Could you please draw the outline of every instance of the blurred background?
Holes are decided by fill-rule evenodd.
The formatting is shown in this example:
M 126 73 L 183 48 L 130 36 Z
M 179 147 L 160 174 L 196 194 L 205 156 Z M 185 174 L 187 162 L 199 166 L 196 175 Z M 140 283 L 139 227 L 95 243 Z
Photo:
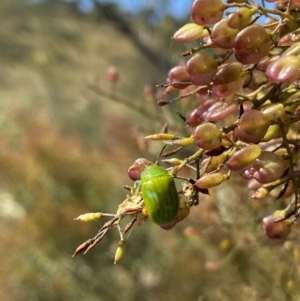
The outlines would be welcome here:
M 160 149 L 145 143 L 142 138 L 161 129 L 165 121 L 183 128 L 184 123 L 174 117 L 177 110 L 183 108 L 177 105 L 167 108 L 158 108 L 155 99 L 160 92 L 155 90 L 155 84 L 164 82 L 169 69 L 180 62 L 178 54 L 187 49 L 187 45 L 178 45 L 170 39 L 175 31 L 189 20 L 189 12 L 192 1 L 119 1 L 1 0 L 0 7 L 0 250 L 0 300 L 32 301 L 39 300 L 104 300 L 157 300 L 172 301 L 179 300 L 214 301 L 246 300 L 271 301 L 300 300 L 299 274 L 300 270 L 300 249 L 296 228 L 286 241 L 271 241 L 264 237 L 261 228 L 261 218 L 281 206 L 271 200 L 263 203 L 248 200 L 249 194 L 238 178 L 213 191 L 212 197 L 203 196 L 199 206 L 193 209 L 190 216 L 170 231 L 166 231 L 150 222 L 134 227 L 129 237 L 124 256 L 117 265 L 112 265 L 119 238 L 116 228 L 109 231 L 101 243 L 86 255 L 71 257 L 77 246 L 96 234 L 103 221 L 84 224 L 72 220 L 82 213 L 97 211 L 114 213 L 126 196 L 122 184 L 131 184 L 126 171 L 136 158 L 143 157 L 154 160 Z M 115 65 L 119 75 L 119 81 L 110 80 L 106 70 Z

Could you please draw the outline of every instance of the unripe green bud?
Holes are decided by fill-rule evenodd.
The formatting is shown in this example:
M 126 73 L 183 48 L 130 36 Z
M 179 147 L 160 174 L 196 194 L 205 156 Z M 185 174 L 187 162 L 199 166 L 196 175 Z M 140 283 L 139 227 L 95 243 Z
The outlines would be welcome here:
M 257 189 L 255 193 L 250 197 L 253 199 L 255 199 L 259 200 L 263 199 L 268 196 L 270 191 L 269 190 L 269 189 L 265 187 L 261 187 Z
M 300 54 L 300 42 L 297 42 L 295 43 L 289 47 L 287 49 L 282 55 L 285 56 L 296 55 L 296 56 Z
M 282 135 L 281 129 L 279 125 L 277 124 L 272 124 L 274 125 L 270 125 L 265 135 L 262 140 L 262 142 L 267 142 L 273 140 L 271 139 L 276 139 L 281 137 Z
M 165 141 L 165 143 L 170 145 L 187 146 L 195 143 L 195 139 L 194 136 L 190 136 L 190 137 L 179 139 L 171 141 Z
M 207 30 L 203 31 L 203 26 L 195 24 L 196 23 L 187 23 L 178 30 L 177 30 L 173 36 L 173 39 L 177 41 L 178 42 L 185 43 L 193 41 L 204 37 L 208 34 Z
M 89 213 L 83 214 L 79 216 L 76 218 L 74 218 L 74 220 L 78 220 L 84 222 L 88 222 L 97 220 L 101 218 L 102 217 L 102 213 L 101 212 L 97 212 L 95 213 Z
M 170 159 L 165 159 L 161 161 L 164 162 L 165 162 L 175 166 L 180 165 L 182 162 L 183 161 L 177 158 L 172 158 Z
M 285 109 L 283 104 L 281 103 L 273 103 L 264 106 L 260 108 L 260 111 L 265 114 L 268 118 L 270 120 L 276 120 L 283 116 L 285 113 Z
M 159 141 L 168 140 L 173 140 L 181 138 L 174 135 L 165 133 L 159 133 L 157 134 L 149 135 L 144 138 L 144 139 L 149 140 Z
M 120 240 L 118 246 L 118 247 L 115 254 L 114 260 L 114 264 L 116 264 L 122 257 L 124 253 L 125 246 L 125 242 L 124 240 Z
M 211 172 L 215 170 L 221 164 L 226 160 L 227 156 L 228 155 L 224 152 L 218 156 L 214 156 L 210 158 L 204 159 L 201 163 L 201 167 L 203 167 L 207 165 L 206 169 L 206 172 Z M 210 160 L 209 164 L 207 166 L 208 159 L 209 160 Z
M 223 182 L 223 181 L 228 179 L 228 175 L 219 173 L 213 173 L 211 174 L 207 174 L 198 179 L 195 184 L 198 188 L 205 189 L 211 188 L 217 186 Z

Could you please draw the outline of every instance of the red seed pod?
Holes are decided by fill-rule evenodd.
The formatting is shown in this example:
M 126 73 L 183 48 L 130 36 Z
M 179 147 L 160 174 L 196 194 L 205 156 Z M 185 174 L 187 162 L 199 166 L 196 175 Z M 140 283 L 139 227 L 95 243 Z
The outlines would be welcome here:
M 191 112 L 187 117 L 187 124 L 190 126 L 195 127 L 200 124 L 204 121 L 203 115 L 215 101 L 214 99 L 210 99 L 206 101 L 205 101 L 202 103 Z
M 266 151 L 262 151 L 261 155 L 257 158 L 253 164 L 249 166 L 244 169 L 238 171 L 241 177 L 248 180 L 253 179 L 257 180 L 260 184 L 267 184 L 274 181 L 279 179 L 283 174 L 285 170 L 285 163 L 281 156 L 276 155 L 272 152 Z
M 278 55 L 275 55 L 271 57 L 265 57 L 261 60 L 260 61 L 257 65 L 256 69 L 260 71 L 265 72 L 269 64 L 274 61 L 281 56 Z
M 235 56 L 238 61 L 244 64 L 256 64 L 264 57 L 268 54 L 271 45 L 270 38 L 265 29 L 261 26 L 257 24 L 252 25 L 248 26 L 238 33 L 237 37 L 236 35 L 234 46 Z
M 251 110 L 246 111 L 241 117 L 239 121 L 239 125 L 237 130 L 237 134 L 240 140 L 241 140 L 248 143 L 257 143 L 261 141 L 266 133 L 270 124 L 270 122 L 268 118 L 261 112 L 260 111 L 251 109 Z
M 245 147 L 233 154 L 227 162 L 226 164 L 227 164 L 228 169 L 234 171 L 238 171 L 243 169 L 250 165 L 260 156 L 262 151 L 258 145 L 252 144 L 254 145 L 249 145 Z
M 213 83 L 216 84 L 223 84 L 236 81 L 237 80 L 246 76 L 248 73 L 243 70 L 243 64 L 242 64 L 238 62 L 234 62 L 230 63 L 224 64 L 219 67 L 217 72 L 214 76 L 213 79 Z
M 190 78 L 189 74 L 188 74 L 185 66 L 176 66 L 169 71 L 167 81 L 168 83 L 177 82 L 181 82 L 183 83 L 190 82 Z M 184 89 L 190 84 L 185 84 L 177 83 L 172 85 L 178 89 Z
M 273 81 L 277 82 L 286 83 L 290 83 L 296 80 L 300 77 L 300 59 L 298 56 L 290 55 L 288 56 L 282 56 L 280 57 L 276 60 L 271 62 L 268 66 L 265 72 L 267 78 Z
M 262 188 L 262 184 L 258 182 L 254 179 L 250 179 L 252 180 L 248 181 L 247 186 L 250 190 L 256 190 L 260 188 L 261 186 Z
M 191 16 L 193 20 L 196 24 L 202 25 L 213 24 L 221 20 L 223 16 L 224 11 L 226 7 L 222 1 L 220 0 L 195 0 L 192 6 L 191 11 Z
M 136 160 L 132 166 L 130 166 L 127 172 L 130 179 L 134 181 L 139 180 L 141 176 L 141 174 L 145 168 L 145 167 L 150 165 L 153 164 L 152 162 L 144 158 L 140 158 Z
M 200 124 L 194 131 L 195 142 L 199 147 L 204 149 L 206 150 L 210 150 L 218 147 L 221 143 L 222 137 L 222 133 L 215 124 L 208 122 Z
M 279 156 L 272 152 L 267 151 L 263 151 L 259 157 L 252 166 L 252 170 L 253 178 L 257 180 L 259 182 L 263 184 L 266 184 L 276 180 L 280 178 L 283 174 L 285 170 L 285 165 L 284 161 L 281 156 Z
M 216 96 L 221 97 L 227 97 L 232 95 L 239 91 L 242 87 L 246 76 L 249 73 L 245 71 L 244 72 L 242 63 L 236 62 L 225 64 L 219 67 L 217 72 L 213 78 L 213 86 L 212 91 Z
M 115 66 L 112 66 L 108 67 L 106 74 L 107 76 L 107 78 L 110 82 L 115 83 L 118 81 L 119 77 L 118 71 L 116 67 Z
M 286 20 L 286 22 L 283 22 L 279 28 L 279 32 L 278 33 L 279 37 L 282 37 L 287 34 L 293 31 L 298 29 L 299 28 L 299 24 L 298 26 L 297 22 L 290 20 Z M 276 3 L 276 7 L 280 2 L 281 4 L 281 1 L 277 1 Z M 286 8 L 285 6 L 284 11 Z
M 284 47 L 285 46 L 290 46 L 297 42 L 300 42 L 300 35 L 299 37 L 300 30 L 298 29 L 296 29 L 296 30 L 285 35 L 278 41 L 278 46 Z
M 224 19 L 214 25 L 213 30 L 212 28 L 211 38 L 215 45 L 223 49 L 232 49 L 234 45 L 234 40 L 237 34 L 238 34 L 238 30 L 228 27 L 227 21 L 228 20 Z
M 247 26 L 251 20 L 252 16 L 256 13 L 255 9 L 251 9 L 246 7 L 241 7 L 230 15 L 228 18 L 227 22 L 229 27 L 236 29 L 241 29 Z
M 237 107 L 238 107 L 237 103 L 233 102 L 217 102 L 209 108 L 205 115 L 205 120 L 208 121 L 215 122 L 221 120 L 225 118 L 229 115 L 235 112 L 237 112 Z
M 195 127 L 203 122 L 204 122 L 204 116 L 207 112 L 210 107 L 216 102 L 216 99 L 209 99 L 205 101 L 201 104 L 195 109 L 191 112 L 187 119 L 187 124 L 192 127 Z
M 277 211 L 276 211 L 271 215 L 264 218 L 263 219 L 262 224 L 264 232 L 266 236 L 272 239 L 280 239 L 285 238 L 289 235 L 291 231 L 291 227 L 292 223 L 290 219 L 284 219 L 285 217 L 285 212 L 280 210 Z
M 242 87 L 244 83 L 244 78 L 239 78 L 241 79 L 237 79 L 235 82 L 231 82 L 223 84 L 217 85 L 213 85 L 212 90 L 213 94 L 219 97 L 227 97 L 232 96 L 239 91 Z
M 187 63 L 186 68 L 188 74 L 189 74 L 191 82 L 195 84 L 200 86 L 209 84 L 212 80 L 213 77 L 217 71 L 218 67 L 218 63 L 217 62 L 213 57 L 213 56 L 205 52 L 200 52 L 202 53 L 198 53 L 191 58 Z

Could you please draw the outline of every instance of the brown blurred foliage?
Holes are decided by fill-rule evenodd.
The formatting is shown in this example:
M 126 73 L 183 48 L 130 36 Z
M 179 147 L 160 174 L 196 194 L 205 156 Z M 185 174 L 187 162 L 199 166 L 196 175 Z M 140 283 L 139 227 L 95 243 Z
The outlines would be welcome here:
M 103 221 L 83 225 L 73 220 L 77 215 L 92 211 L 115 212 L 118 205 L 127 196 L 122 184 L 131 184 L 126 173 L 128 167 L 137 157 L 148 156 L 140 137 L 163 125 L 142 118 L 128 108 L 109 101 L 103 102 L 86 87 L 90 81 L 137 102 L 141 99 L 144 85 L 162 79 L 161 68 L 154 66 L 132 43 L 123 33 L 101 15 L 101 7 L 90 15 L 80 16 L 70 4 L 49 2 L 38 5 L 29 5 L 17 0 L 4 0 L 0 14 L 0 93 L 1 97 L 0 124 L 0 270 L 0 300 L 182 300 L 244 300 L 270 301 L 299 300 L 300 249 L 295 226 L 287 241 L 271 241 L 263 236 L 260 223 L 263 216 L 274 209 L 274 202 L 249 201 L 248 194 L 240 180 L 232 179 L 212 192 L 212 197 L 203 196 L 199 206 L 193 209 L 190 216 L 170 231 L 162 230 L 149 221 L 131 232 L 123 258 L 117 265 L 113 266 L 113 256 L 118 244 L 118 235 L 114 228 L 95 249 L 84 256 L 70 258 L 76 246 L 96 232 Z M 121 79 L 113 89 L 105 78 L 106 69 L 111 63 L 118 67 Z M 162 112 L 157 107 L 154 112 L 161 116 L 168 116 L 174 112 Z M 147 102 L 143 107 L 153 110 L 152 103 Z

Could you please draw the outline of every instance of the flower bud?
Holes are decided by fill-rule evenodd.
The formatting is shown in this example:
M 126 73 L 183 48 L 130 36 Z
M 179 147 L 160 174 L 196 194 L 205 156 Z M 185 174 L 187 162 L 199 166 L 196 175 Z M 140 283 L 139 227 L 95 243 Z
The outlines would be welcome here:
M 179 139 L 178 139 L 171 141 L 163 141 L 167 144 L 171 145 L 186 146 L 190 145 L 195 143 L 195 139 L 194 136 L 190 136 L 190 137 Z
M 161 161 L 164 162 L 165 162 L 172 165 L 176 166 L 181 164 L 182 162 L 183 161 L 177 158 L 172 158 L 170 159 L 165 159 Z
M 268 118 L 270 120 L 276 120 L 283 116 L 285 113 L 284 105 L 281 103 L 270 103 L 272 104 L 268 104 L 260 108 L 260 111 L 265 114 Z
M 174 140 L 180 138 L 176 136 L 171 134 L 163 133 L 159 133 L 157 134 L 149 135 L 144 138 L 147 140 L 159 141 L 168 140 Z
M 268 196 L 270 191 L 269 190 L 269 189 L 265 187 L 261 187 L 257 189 L 255 193 L 250 197 L 253 199 L 255 199 L 259 200 L 263 199 Z
M 178 30 L 177 30 L 173 36 L 174 37 L 172 38 L 178 42 L 184 43 L 191 42 L 195 40 L 199 39 L 206 35 L 208 33 L 205 30 L 206 34 L 204 33 L 203 32 L 203 26 L 195 24 L 196 23 L 187 23 Z
M 282 137 L 282 134 L 280 126 L 277 124 L 273 124 L 271 125 L 270 125 L 265 135 L 261 141 L 263 142 L 267 142 L 273 140 L 271 139 L 276 139 Z
M 228 175 L 219 173 L 213 173 L 211 174 L 206 174 L 196 181 L 195 185 L 199 188 L 206 189 L 217 186 L 218 185 L 222 183 L 223 181 L 228 179 Z
M 84 222 L 88 222 L 97 220 L 101 218 L 102 217 L 102 213 L 101 212 L 98 212 L 94 213 L 89 213 L 83 214 L 79 216 L 76 218 L 73 219 L 76 220 Z
M 120 240 L 118 246 L 118 247 L 115 254 L 114 260 L 114 264 L 116 264 L 122 257 L 124 253 L 125 246 L 125 242 L 124 240 Z

